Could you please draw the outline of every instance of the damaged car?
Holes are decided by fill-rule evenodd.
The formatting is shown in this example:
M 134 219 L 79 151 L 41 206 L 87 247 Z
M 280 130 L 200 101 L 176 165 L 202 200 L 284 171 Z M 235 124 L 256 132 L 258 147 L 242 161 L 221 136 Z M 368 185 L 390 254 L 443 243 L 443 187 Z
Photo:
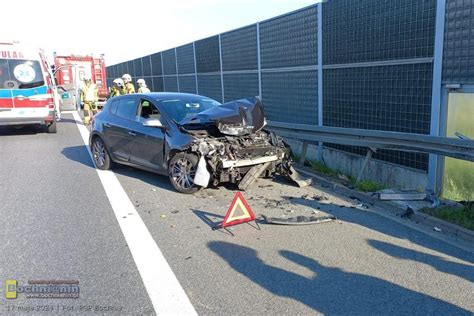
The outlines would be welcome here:
M 108 101 L 103 110 L 93 118 L 91 129 L 90 146 L 94 162 L 97 168 L 103 170 L 112 168 L 115 163 L 123 164 L 168 176 L 173 186 L 177 191 L 189 194 L 195 192 L 201 188 L 226 182 L 236 183 L 243 191 L 259 176 L 271 176 L 277 173 L 299 180 L 296 172 L 291 166 L 291 151 L 279 136 L 264 129 L 266 123 L 262 101 L 258 98 L 243 99 L 222 104 L 210 98 L 193 94 L 177 93 L 147 93 L 125 95 L 112 98 Z

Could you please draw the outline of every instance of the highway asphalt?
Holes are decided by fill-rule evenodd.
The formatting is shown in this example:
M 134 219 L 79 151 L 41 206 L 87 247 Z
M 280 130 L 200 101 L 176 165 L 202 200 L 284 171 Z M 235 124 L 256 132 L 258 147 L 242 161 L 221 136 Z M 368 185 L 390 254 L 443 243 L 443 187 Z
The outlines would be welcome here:
M 150 234 L 153 241 L 160 250 L 196 312 L 200 314 L 440 314 L 472 315 L 474 311 L 474 255 L 437 239 L 378 215 L 357 209 L 352 201 L 336 196 L 321 186 L 298 188 L 283 179 L 259 179 L 244 195 L 255 213 L 275 217 L 336 215 L 337 220 L 321 224 L 301 226 L 272 226 L 264 223 L 231 227 L 230 232 L 212 229 L 212 224 L 222 220 L 237 190 L 236 186 L 228 185 L 202 190 L 192 196 L 176 193 L 166 177 L 119 165 L 113 172 Z M 90 159 L 74 117 L 65 113 L 58 127 L 58 134 L 47 134 L 37 127 L 18 128 L 0 127 L 0 236 L 1 240 L 0 279 L 4 293 L 6 280 L 17 280 L 19 286 L 31 280 L 78 280 L 81 295 L 77 299 L 28 298 L 20 292 L 17 299 L 8 299 L 1 292 L 0 313 L 26 314 L 33 309 L 35 313 L 89 313 L 154 314 L 161 309 L 149 288 L 161 288 L 160 278 L 143 281 L 146 275 L 129 239 L 110 202 L 111 188 L 104 186 Z M 318 201 L 318 196 L 326 196 L 327 200 Z

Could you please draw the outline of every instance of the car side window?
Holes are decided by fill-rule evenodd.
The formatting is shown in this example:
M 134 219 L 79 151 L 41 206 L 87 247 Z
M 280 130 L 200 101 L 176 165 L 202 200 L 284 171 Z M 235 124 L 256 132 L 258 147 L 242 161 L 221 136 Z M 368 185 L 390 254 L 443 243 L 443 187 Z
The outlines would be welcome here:
M 116 100 L 112 100 L 108 102 L 111 102 L 110 107 L 110 111 L 112 114 L 116 114 L 117 109 L 118 105 L 119 102 Z
M 134 121 L 137 113 L 137 104 L 136 100 L 132 99 L 127 99 L 125 100 L 118 100 L 116 101 L 117 105 L 117 108 L 115 113 L 116 115 L 125 119 L 131 120 Z
M 156 106 L 151 102 L 147 100 L 142 99 L 140 102 L 139 112 L 137 116 L 137 120 L 142 123 L 147 119 L 161 119 L 161 115 Z

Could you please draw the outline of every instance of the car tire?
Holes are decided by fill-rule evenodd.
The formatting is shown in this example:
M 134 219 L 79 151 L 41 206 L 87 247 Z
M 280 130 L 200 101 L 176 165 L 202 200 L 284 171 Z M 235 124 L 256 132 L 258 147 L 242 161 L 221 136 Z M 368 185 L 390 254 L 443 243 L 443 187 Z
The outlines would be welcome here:
M 94 163 L 97 169 L 102 170 L 108 170 L 112 168 L 113 166 L 113 161 L 112 161 L 108 151 L 103 141 L 100 137 L 94 137 L 91 143 L 91 151 Z
M 173 186 L 178 192 L 186 194 L 192 194 L 198 191 L 201 188 L 194 184 L 194 178 L 196 171 L 198 163 L 198 157 L 192 154 L 181 152 L 173 156 L 168 165 L 168 172 L 170 181 Z
M 53 122 L 49 125 L 46 126 L 47 132 L 48 133 L 57 133 L 57 124 L 55 120 L 54 122 Z

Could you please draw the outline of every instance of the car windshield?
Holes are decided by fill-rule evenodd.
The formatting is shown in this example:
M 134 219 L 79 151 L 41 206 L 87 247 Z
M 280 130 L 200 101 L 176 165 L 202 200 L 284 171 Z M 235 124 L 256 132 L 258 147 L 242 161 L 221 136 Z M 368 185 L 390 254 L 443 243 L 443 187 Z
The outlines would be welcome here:
M 200 97 L 178 97 L 180 98 L 175 98 L 163 100 L 157 100 L 160 104 L 163 111 L 174 121 L 179 122 L 186 118 L 215 107 L 222 104 L 210 98 Z

